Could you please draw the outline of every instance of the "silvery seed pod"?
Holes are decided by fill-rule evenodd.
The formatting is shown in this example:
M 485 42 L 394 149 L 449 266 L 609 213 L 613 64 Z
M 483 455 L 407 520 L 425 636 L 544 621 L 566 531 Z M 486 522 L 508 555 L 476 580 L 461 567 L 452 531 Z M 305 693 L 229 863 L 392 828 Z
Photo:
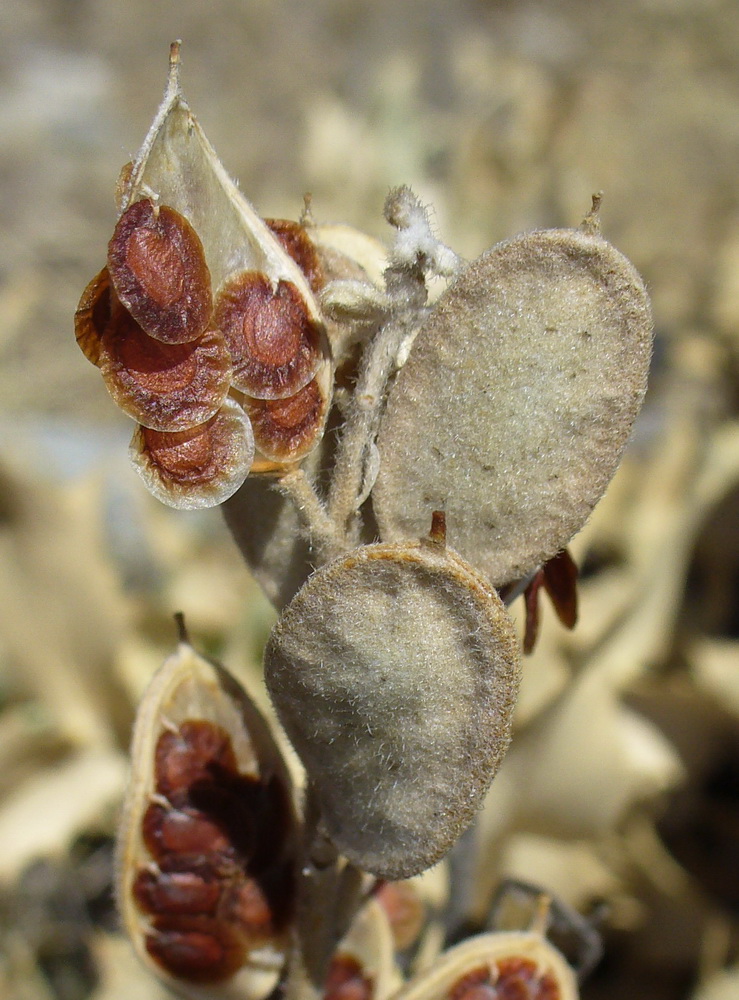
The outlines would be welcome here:
M 441 297 L 416 336 L 406 362 L 391 388 L 377 441 L 381 464 L 371 500 L 383 540 L 395 542 L 419 537 L 435 508 L 446 511 L 450 543 L 498 586 L 521 579 L 562 550 L 586 520 L 614 474 L 644 394 L 651 352 L 652 326 L 648 299 L 643 283 L 627 259 L 593 231 L 594 223 L 582 229 L 530 232 L 493 247 L 466 268 Z
M 297 825 L 288 773 L 264 721 L 237 682 L 221 667 L 198 655 L 184 640 L 152 680 L 139 709 L 133 738 L 131 782 L 125 799 L 117 853 L 117 890 L 123 923 L 141 960 L 177 991 L 191 997 L 219 997 L 229 1000 L 260 1000 L 272 991 L 283 967 L 294 906 Z
M 475 815 L 508 744 L 519 675 L 518 646 L 512 623 L 495 590 L 439 538 L 418 544 L 364 546 L 316 571 L 284 610 L 271 635 L 265 654 L 266 681 L 282 722 L 316 790 L 328 834 L 340 850 L 359 867 L 383 878 L 397 879 L 416 874 L 440 860 Z

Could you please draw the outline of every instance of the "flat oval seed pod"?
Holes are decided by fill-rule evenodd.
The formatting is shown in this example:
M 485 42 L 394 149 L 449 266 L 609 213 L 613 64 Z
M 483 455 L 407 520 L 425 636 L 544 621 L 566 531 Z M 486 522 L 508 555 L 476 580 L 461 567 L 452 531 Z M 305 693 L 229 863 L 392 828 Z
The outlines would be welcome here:
M 261 399 L 278 399 L 293 395 L 312 380 L 324 358 L 321 343 L 321 330 L 311 316 L 297 287 L 290 282 L 280 281 L 274 288 L 267 275 L 254 271 L 246 271 L 235 275 L 220 289 L 216 299 L 214 323 L 222 331 L 232 357 L 234 386 L 246 394 Z
M 294 907 L 297 827 L 288 772 L 265 722 L 243 690 L 224 669 L 200 656 L 184 641 L 154 677 L 138 712 L 132 748 L 132 779 L 125 801 L 117 852 L 118 899 L 124 925 L 143 963 L 171 986 L 189 996 L 260 1000 L 273 990 L 283 965 Z
M 446 511 L 450 543 L 486 573 L 496 587 L 521 578 L 556 554 L 584 524 L 615 471 L 643 397 L 650 358 L 652 327 L 647 295 L 640 278 L 628 260 L 601 238 L 581 230 L 552 230 L 526 234 L 494 247 L 471 264 L 442 296 L 417 335 L 406 362 L 390 392 L 379 434 L 380 471 L 371 497 L 382 537 L 388 541 L 419 536 L 435 508 Z
M 220 408 L 229 392 L 231 373 L 231 359 L 220 331 L 210 329 L 195 340 L 185 344 L 165 344 L 147 335 L 135 320 L 123 307 L 118 306 L 105 332 L 100 347 L 99 366 L 107 387 L 117 405 L 141 425 L 159 431 L 177 431 L 190 429 L 209 420 Z
M 427 970 L 413 978 L 396 996 L 396 1000 L 510 1000 L 577 1000 L 579 994 L 573 972 L 560 953 L 543 937 L 535 931 L 484 934 L 471 938 L 447 951 Z
M 211 279 L 200 238 L 185 217 L 166 204 L 156 204 L 149 198 L 144 198 L 129 205 L 119 218 L 108 247 L 108 268 L 118 297 L 145 331 L 151 336 L 167 344 L 180 344 L 196 339 L 207 329 L 212 311 Z
M 76 343 L 90 362 L 96 366 L 99 364 L 101 339 L 110 319 L 112 306 L 110 277 L 106 266 L 88 284 L 82 294 L 74 318 Z
M 510 619 L 497 594 L 476 571 L 438 541 L 412 545 L 367 545 L 315 572 L 283 612 L 269 639 L 265 655 L 266 681 L 281 720 L 317 791 L 326 828 L 337 847 L 359 867 L 383 878 L 398 879 L 418 873 L 442 858 L 474 816 L 507 748 L 519 675 L 517 639 Z
M 162 432 L 138 426 L 134 434 L 129 451 L 132 462 L 150 492 L 163 503 L 179 509 L 196 509 L 218 505 L 236 492 L 248 475 L 254 456 L 254 441 L 250 423 L 242 408 L 228 397 L 218 412 L 205 423 L 186 431 Z

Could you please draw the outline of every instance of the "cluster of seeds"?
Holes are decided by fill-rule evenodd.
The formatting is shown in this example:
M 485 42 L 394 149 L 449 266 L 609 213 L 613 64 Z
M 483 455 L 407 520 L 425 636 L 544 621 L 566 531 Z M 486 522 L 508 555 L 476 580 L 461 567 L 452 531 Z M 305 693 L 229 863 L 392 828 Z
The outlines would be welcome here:
M 116 404 L 139 424 L 131 445 L 131 458 L 150 491 L 168 505 L 191 508 L 215 505 L 232 496 L 258 461 L 286 466 L 303 458 L 319 438 L 328 408 L 328 388 L 318 375 L 323 361 L 322 332 L 309 311 L 300 290 L 288 280 L 273 281 L 259 270 L 242 270 L 230 275 L 214 295 L 204 245 L 186 218 L 172 208 L 145 197 L 129 205 L 119 219 L 109 244 L 107 265 L 84 290 L 75 317 L 76 339 L 87 358 L 98 367 Z

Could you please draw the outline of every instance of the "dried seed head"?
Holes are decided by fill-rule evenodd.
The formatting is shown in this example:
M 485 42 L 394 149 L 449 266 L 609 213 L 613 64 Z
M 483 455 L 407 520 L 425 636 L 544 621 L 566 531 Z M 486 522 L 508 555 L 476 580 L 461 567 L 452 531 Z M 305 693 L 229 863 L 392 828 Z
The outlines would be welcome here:
M 101 342 L 99 364 L 106 385 L 117 405 L 143 426 L 160 431 L 175 431 L 191 429 L 207 421 L 220 409 L 230 389 L 231 361 L 222 335 L 217 330 L 208 330 L 196 340 L 183 344 L 165 344 L 147 335 L 132 316 L 120 304 L 115 310 Z
M 320 329 L 313 320 L 297 287 L 289 282 L 281 281 L 274 287 L 266 274 L 248 270 L 233 277 L 220 289 L 216 300 L 215 323 L 224 334 L 233 362 L 233 385 L 247 395 L 262 399 L 278 399 L 292 396 L 312 380 L 322 359 Z
M 129 205 L 120 217 L 109 244 L 108 266 L 118 297 L 145 331 L 151 336 L 167 344 L 179 344 L 195 340 L 207 329 L 212 311 L 211 281 L 201 240 L 186 218 L 167 205 L 155 205 L 150 198 L 144 198 Z
M 423 870 L 440 859 L 472 819 L 507 747 L 518 680 L 518 649 L 512 624 L 497 594 L 463 561 L 438 542 L 418 545 L 368 545 L 315 572 L 284 611 L 270 638 L 265 655 L 266 681 L 280 717 L 318 793 L 327 832 L 341 851 L 360 867 L 381 877 L 398 880 Z
M 189 430 L 169 433 L 157 431 L 139 426 L 134 433 L 130 448 L 131 461 L 150 492 L 163 503 L 181 509 L 193 509 L 214 506 L 221 503 L 236 491 L 248 475 L 254 455 L 253 433 L 248 418 L 241 407 L 234 400 L 227 398 L 218 412 L 206 422 Z
M 82 294 L 74 317 L 75 335 L 78 344 L 83 353 L 91 363 L 97 366 L 99 364 L 101 339 L 110 319 L 112 307 L 110 277 L 106 266 L 88 284 Z
M 397 995 L 397 1000 L 578 1000 L 578 990 L 573 972 L 559 952 L 536 931 L 485 934 L 469 939 L 446 952 L 429 968 L 415 977 Z
M 644 395 L 651 350 L 651 320 L 646 290 L 632 266 L 619 252 L 595 235 L 573 229 L 529 233 L 494 247 L 470 265 L 445 292 L 415 338 L 406 363 L 391 390 L 378 439 L 381 464 L 372 502 L 383 539 L 395 541 L 419 536 L 435 508 L 446 510 L 451 544 L 487 574 L 495 586 L 523 578 L 562 549 L 584 523 L 614 473 Z
M 199 656 L 185 641 L 154 678 L 139 708 L 132 747 L 132 780 L 123 809 L 124 821 L 118 844 L 118 897 L 124 924 L 142 960 L 177 990 L 199 997 L 203 984 L 217 997 L 266 997 L 274 986 L 283 964 L 294 904 L 294 872 L 297 832 L 288 774 L 265 723 L 240 687 L 223 669 Z

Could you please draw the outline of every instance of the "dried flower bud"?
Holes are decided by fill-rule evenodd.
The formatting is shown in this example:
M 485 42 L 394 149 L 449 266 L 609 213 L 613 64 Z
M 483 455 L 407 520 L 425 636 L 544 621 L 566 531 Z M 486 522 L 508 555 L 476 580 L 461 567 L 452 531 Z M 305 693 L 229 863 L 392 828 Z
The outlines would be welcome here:
M 101 339 L 110 319 L 112 309 L 110 278 L 107 267 L 101 270 L 88 284 L 82 294 L 74 318 L 76 340 L 83 353 L 91 363 L 97 366 L 99 364 Z
M 415 977 L 396 995 L 398 1000 L 510 1000 L 578 1000 L 578 990 L 573 972 L 559 952 L 540 934 L 534 931 L 493 933 L 471 938 L 444 953 L 430 968 Z
M 224 669 L 202 658 L 184 641 L 153 679 L 139 709 L 132 748 L 132 780 L 123 809 L 124 822 L 118 844 L 118 897 L 124 924 L 142 961 L 179 991 L 199 995 L 199 985 L 208 984 L 213 996 L 265 998 L 274 987 L 283 964 L 294 903 L 294 870 L 297 832 L 288 773 L 263 719 L 238 684 Z
M 119 407 L 143 426 L 160 431 L 175 431 L 191 429 L 207 421 L 221 408 L 230 388 L 231 360 L 223 338 L 218 330 L 208 330 L 196 340 L 183 344 L 165 344 L 147 335 L 132 316 L 120 304 L 115 310 L 101 343 L 99 365 L 108 390 Z
M 212 311 L 211 281 L 201 240 L 186 218 L 167 205 L 155 205 L 150 198 L 144 198 L 129 205 L 120 217 L 109 244 L 108 267 L 118 297 L 145 331 L 151 336 L 167 344 L 181 344 L 198 338 L 208 326 Z
M 148 490 L 163 503 L 181 509 L 192 509 L 216 506 L 235 493 L 248 474 L 254 455 L 253 433 L 248 418 L 241 407 L 234 400 L 227 398 L 218 412 L 206 422 L 189 430 L 169 433 L 157 431 L 139 426 L 134 433 L 130 448 L 130 457 Z
M 439 541 L 414 545 L 367 545 L 315 572 L 283 612 L 269 639 L 265 655 L 266 681 L 281 719 L 317 791 L 327 832 L 340 850 L 358 866 L 383 878 L 396 879 L 415 874 L 439 860 L 473 818 L 507 747 L 518 680 L 518 649 L 512 624 L 496 592 L 469 566 Z
M 588 231 L 556 230 L 528 233 L 494 247 L 469 266 L 445 292 L 415 338 L 407 360 L 390 392 L 378 439 L 381 463 L 372 501 L 382 538 L 392 542 L 419 536 L 435 507 L 446 510 L 451 544 L 487 574 L 495 586 L 523 578 L 562 549 L 584 523 L 616 469 L 644 393 L 651 350 L 651 322 L 648 299 L 641 279 L 628 261 L 608 243 Z
M 248 270 L 233 277 L 220 289 L 216 300 L 215 323 L 224 334 L 233 362 L 233 385 L 245 394 L 262 399 L 279 399 L 293 395 L 313 379 L 322 360 L 321 331 L 312 318 L 298 289 L 291 282 L 281 281 L 274 288 L 266 274 Z

